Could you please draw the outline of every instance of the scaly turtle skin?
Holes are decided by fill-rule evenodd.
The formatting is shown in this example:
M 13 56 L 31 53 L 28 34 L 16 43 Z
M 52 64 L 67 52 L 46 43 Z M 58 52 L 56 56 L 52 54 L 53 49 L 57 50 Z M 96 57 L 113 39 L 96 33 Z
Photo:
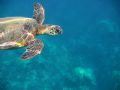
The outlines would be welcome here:
M 21 47 L 27 46 L 27 48 L 25 52 L 23 54 L 21 58 L 21 59 L 26 60 L 31 58 L 37 55 L 38 54 L 40 54 L 44 45 L 42 41 L 40 40 L 38 40 L 34 37 L 37 35 L 43 34 L 54 35 L 62 34 L 62 30 L 60 26 L 56 25 L 48 25 L 50 24 L 43 25 L 43 22 L 45 18 L 44 12 L 44 8 L 39 3 L 35 3 L 34 6 L 34 13 L 33 18 L 19 17 L 14 17 L 0 18 L 0 49 L 5 49 Z

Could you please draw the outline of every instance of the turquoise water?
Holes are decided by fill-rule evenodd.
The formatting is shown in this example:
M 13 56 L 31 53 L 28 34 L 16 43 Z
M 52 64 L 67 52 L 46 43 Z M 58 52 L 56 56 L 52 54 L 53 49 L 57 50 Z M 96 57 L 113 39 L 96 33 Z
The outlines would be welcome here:
M 41 55 L 36 56 L 28 61 L 21 61 L 20 58 L 21 54 L 25 51 L 25 48 L 16 49 L 10 50 L 0 50 L 0 90 L 120 90 L 120 31 L 120 11 L 119 6 L 120 2 L 117 0 L 63 0 L 59 1 L 55 0 L 38 0 L 44 7 L 46 11 L 46 18 L 44 23 L 53 24 L 57 24 L 61 26 L 64 31 L 63 35 L 57 36 L 49 36 L 45 35 L 36 37 L 43 41 L 45 45 Z M 33 0 L 0 0 L 0 18 L 4 17 L 17 16 L 32 17 L 33 9 Z

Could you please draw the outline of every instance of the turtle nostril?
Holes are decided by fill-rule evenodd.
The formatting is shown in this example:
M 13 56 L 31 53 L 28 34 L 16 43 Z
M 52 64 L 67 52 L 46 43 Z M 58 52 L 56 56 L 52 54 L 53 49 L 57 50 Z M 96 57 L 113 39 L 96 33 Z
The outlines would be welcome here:
M 59 34 L 62 34 L 63 33 L 62 29 L 59 29 Z
M 58 33 L 61 34 L 62 34 L 62 30 L 59 30 Z
M 56 31 L 58 34 L 62 34 L 62 28 L 59 26 L 56 27 Z

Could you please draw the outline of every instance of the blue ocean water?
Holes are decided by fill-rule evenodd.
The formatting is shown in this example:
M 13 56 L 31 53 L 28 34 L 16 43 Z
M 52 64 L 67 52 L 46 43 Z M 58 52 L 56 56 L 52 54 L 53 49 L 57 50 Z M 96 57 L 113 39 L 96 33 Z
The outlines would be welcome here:
M 37 37 L 39 39 L 43 41 L 45 46 L 42 52 L 42 54 L 35 57 L 27 61 L 21 61 L 20 58 L 21 54 L 25 51 L 25 48 L 16 49 L 10 50 L 0 50 L 0 90 L 120 90 L 120 10 L 119 6 L 120 2 L 117 0 L 63 0 L 59 1 L 55 0 L 37 0 L 44 6 L 46 15 L 44 24 L 58 24 L 63 28 L 64 32 L 62 35 L 56 36 L 41 35 Z M 0 18 L 13 16 L 17 16 L 32 17 L 33 13 L 33 0 L 0 0 Z

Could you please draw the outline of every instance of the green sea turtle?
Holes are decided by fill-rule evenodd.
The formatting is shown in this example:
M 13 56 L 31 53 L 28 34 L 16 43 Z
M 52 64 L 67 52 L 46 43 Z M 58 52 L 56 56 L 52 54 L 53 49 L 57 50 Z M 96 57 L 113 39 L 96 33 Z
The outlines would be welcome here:
M 44 9 L 42 5 L 36 2 L 34 5 L 34 7 L 33 18 L 19 17 L 12 17 L 0 18 L 0 49 L 7 49 L 21 47 L 27 46 L 26 50 L 21 57 L 21 59 L 26 60 L 31 58 L 37 55 L 38 54 L 40 54 L 44 46 L 43 42 L 42 41 L 35 38 L 36 35 L 46 34 L 51 35 L 57 35 L 62 34 L 62 30 L 60 26 L 56 25 L 52 25 L 48 24 L 43 25 L 43 22 L 45 18 Z

